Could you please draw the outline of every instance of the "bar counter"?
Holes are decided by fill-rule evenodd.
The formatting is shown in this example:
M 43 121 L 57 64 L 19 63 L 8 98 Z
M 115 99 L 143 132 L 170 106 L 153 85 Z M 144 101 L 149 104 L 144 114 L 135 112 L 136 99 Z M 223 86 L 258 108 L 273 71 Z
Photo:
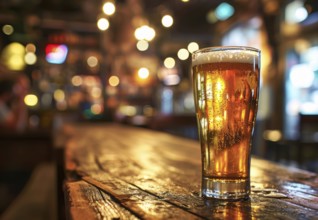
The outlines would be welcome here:
M 200 197 L 201 171 L 200 146 L 198 141 L 148 129 L 109 123 L 110 124 L 72 124 L 64 126 L 63 135 L 58 137 L 64 140 L 64 174 L 63 180 L 65 204 L 65 214 L 67 219 L 208 219 L 318 219 L 318 178 L 317 174 L 294 168 L 286 167 L 264 160 L 252 157 L 251 168 L 251 194 L 248 200 L 232 202 L 209 200 Z

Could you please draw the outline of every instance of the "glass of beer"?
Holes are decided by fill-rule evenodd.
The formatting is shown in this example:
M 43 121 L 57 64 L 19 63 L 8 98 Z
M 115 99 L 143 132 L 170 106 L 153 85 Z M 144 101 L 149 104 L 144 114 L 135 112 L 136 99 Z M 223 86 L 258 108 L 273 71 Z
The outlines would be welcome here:
M 202 173 L 202 196 L 208 198 L 214 198 L 226 200 L 236 200 L 248 198 L 250 193 L 250 164 L 252 136 L 257 112 L 260 77 L 260 50 L 249 47 L 211 47 L 195 51 L 192 55 L 193 87 L 197 121 L 201 147 Z

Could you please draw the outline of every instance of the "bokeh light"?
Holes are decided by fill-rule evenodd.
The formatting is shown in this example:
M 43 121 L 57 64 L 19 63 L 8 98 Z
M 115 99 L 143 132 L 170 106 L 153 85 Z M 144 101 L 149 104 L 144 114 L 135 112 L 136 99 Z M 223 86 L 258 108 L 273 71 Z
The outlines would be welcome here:
M 27 52 L 24 57 L 24 59 L 25 63 L 29 65 L 33 65 L 35 64 L 37 60 L 37 56 L 32 52 Z
M 71 82 L 74 86 L 78 86 L 82 85 L 83 81 L 82 77 L 81 77 L 77 75 L 76 75 L 72 77 Z
M 180 60 L 185 60 L 189 58 L 189 51 L 186 49 L 182 48 L 178 51 L 177 55 Z
M 140 40 L 138 41 L 136 46 L 139 51 L 145 51 L 149 48 L 149 44 L 148 41 L 144 40 Z
M 221 3 L 217 8 L 216 7 L 215 14 L 218 19 L 223 21 L 228 19 L 229 18 L 233 15 L 235 10 L 234 10 L 233 6 L 225 2 Z
M 2 52 L 2 58 L 5 64 L 10 70 L 14 70 L 18 71 L 23 69 L 25 66 L 25 62 L 24 58 L 25 54 L 25 47 L 21 44 L 16 42 L 12 42 L 14 43 L 11 43 L 4 48 Z
M 27 94 L 24 99 L 24 103 L 28 106 L 33 107 L 31 106 L 36 106 L 38 103 L 38 97 L 36 95 L 32 94 Z
M 143 67 L 138 70 L 138 74 L 139 78 L 143 79 L 147 79 L 149 76 L 149 70 L 147 68 Z
M 168 27 L 167 28 L 172 26 L 174 21 L 172 16 L 170 15 L 164 15 L 162 18 L 161 22 L 164 27 Z
M 92 68 L 97 66 L 98 64 L 98 60 L 95 56 L 91 56 L 87 58 L 87 62 L 88 66 L 90 66 Z
M 297 0 L 290 2 L 286 7 L 285 14 L 285 18 L 287 23 L 293 24 L 301 22 L 307 18 L 308 17 L 308 13 L 304 6 L 304 5 L 303 1 Z
M 191 53 L 192 53 L 197 50 L 199 49 L 199 47 L 198 43 L 194 42 L 190 42 L 187 47 L 188 51 Z
M 174 68 L 175 64 L 175 59 L 171 57 L 167 57 L 164 61 L 164 66 L 167 68 L 171 68 L 169 69 Z
M 100 18 L 97 23 L 98 28 L 103 31 L 107 30 L 109 27 L 109 23 L 108 19 L 104 18 Z
M 96 103 L 92 105 L 91 108 L 91 112 L 96 115 L 99 114 L 103 113 L 102 112 L 102 106 L 100 104 Z
M 58 89 L 54 91 L 54 96 L 53 94 L 54 99 L 58 102 L 61 102 L 65 100 L 65 94 L 63 90 L 59 89 Z
M 12 35 L 14 31 L 14 29 L 12 25 L 7 25 L 9 24 L 5 25 L 2 27 L 2 29 L 3 33 L 7 35 Z
M 118 77 L 113 75 L 113 76 L 110 77 L 108 81 L 110 86 L 115 87 L 119 85 L 120 81 Z
M 28 52 L 35 53 L 36 51 L 36 46 L 34 44 L 30 43 L 25 46 L 25 51 Z
M 105 2 L 102 9 L 103 9 L 103 12 L 107 15 L 113 15 L 115 13 L 116 9 L 115 5 L 113 4 L 115 3 L 109 2 Z
M 137 40 L 145 40 L 149 41 L 153 40 L 153 39 L 156 35 L 156 33 L 154 29 L 146 25 L 140 27 L 135 30 L 134 34 Z

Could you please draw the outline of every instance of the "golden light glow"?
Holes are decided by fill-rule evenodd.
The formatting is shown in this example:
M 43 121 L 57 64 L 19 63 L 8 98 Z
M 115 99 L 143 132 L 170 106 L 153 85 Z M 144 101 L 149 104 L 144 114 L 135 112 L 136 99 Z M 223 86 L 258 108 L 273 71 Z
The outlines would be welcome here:
M 179 50 L 177 54 L 178 58 L 181 60 L 185 60 L 189 58 L 189 51 L 186 49 L 183 48 Z
M 194 42 L 190 42 L 187 47 L 188 51 L 191 53 L 192 53 L 197 50 L 199 49 L 199 47 L 198 43 Z
M 53 96 L 56 101 L 61 102 L 65 99 L 65 94 L 63 90 L 59 89 L 55 90 L 55 91 Z
M 105 2 L 103 6 L 103 12 L 107 15 L 113 15 L 115 13 L 116 9 L 115 5 L 113 4 L 115 3 L 109 2 Z
M 265 140 L 269 140 L 275 142 L 279 141 L 280 139 L 281 141 L 282 135 L 281 131 L 277 130 L 266 130 L 265 132 L 264 130 L 263 136 Z
M 147 79 L 149 76 L 149 70 L 147 68 L 143 67 L 144 68 L 140 68 L 138 71 L 138 77 L 142 79 Z
M 29 95 L 26 95 L 24 99 L 24 103 L 28 106 L 36 106 L 38 102 L 38 97 L 36 95 L 32 94 L 27 94 Z
M 15 70 L 17 71 L 22 70 L 25 66 L 25 62 L 24 58 L 25 54 L 25 47 L 21 44 L 16 42 L 12 42 L 14 43 L 11 43 L 4 48 L 2 52 L 2 58 L 7 67 L 11 70 Z
M 133 116 L 137 114 L 137 110 L 135 106 L 132 106 L 126 105 L 124 106 L 120 106 L 119 108 L 119 112 L 124 115 L 131 116 Z
M 90 66 L 92 68 L 97 66 L 98 64 L 98 60 L 95 56 L 91 56 L 87 58 L 87 62 L 88 66 Z
M 72 77 L 71 81 L 74 86 L 78 86 L 82 85 L 83 82 L 82 77 L 81 77 L 77 75 Z
M 136 46 L 139 51 L 146 51 L 148 49 L 149 45 L 148 41 L 144 40 L 140 40 L 138 41 Z
M 154 39 L 152 38 L 154 38 L 156 34 L 154 29 L 146 25 L 144 25 L 140 27 L 135 30 L 134 34 L 136 39 L 139 40 L 145 40 L 150 41 Z
M 27 52 L 24 57 L 24 59 L 25 63 L 29 65 L 33 65 L 35 64 L 37 60 L 37 55 L 36 57 L 35 53 L 31 52 Z
M 161 22 L 164 27 L 168 27 L 167 28 L 172 26 L 174 21 L 172 16 L 170 15 L 164 15 L 162 18 Z
M 165 67 L 170 69 L 175 67 L 175 62 L 174 58 L 170 57 L 167 57 L 164 61 L 164 65 Z
M 97 23 L 98 28 L 103 31 L 107 30 L 109 27 L 109 23 L 108 19 L 104 18 L 100 18 Z
M 119 85 L 120 81 L 118 76 L 114 76 L 114 75 L 110 77 L 108 81 L 110 86 L 115 87 Z

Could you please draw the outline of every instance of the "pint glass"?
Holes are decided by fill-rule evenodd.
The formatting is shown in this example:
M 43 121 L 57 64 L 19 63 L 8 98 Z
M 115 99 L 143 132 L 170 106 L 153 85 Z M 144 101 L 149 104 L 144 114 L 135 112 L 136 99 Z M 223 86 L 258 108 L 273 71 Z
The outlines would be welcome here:
M 235 200 L 248 198 L 250 191 L 250 158 L 252 138 L 258 104 L 258 100 L 260 76 L 260 51 L 254 48 L 248 47 L 212 47 L 199 50 L 193 53 L 192 58 L 193 84 L 196 112 L 201 148 L 202 172 L 202 197 L 230 200 Z

